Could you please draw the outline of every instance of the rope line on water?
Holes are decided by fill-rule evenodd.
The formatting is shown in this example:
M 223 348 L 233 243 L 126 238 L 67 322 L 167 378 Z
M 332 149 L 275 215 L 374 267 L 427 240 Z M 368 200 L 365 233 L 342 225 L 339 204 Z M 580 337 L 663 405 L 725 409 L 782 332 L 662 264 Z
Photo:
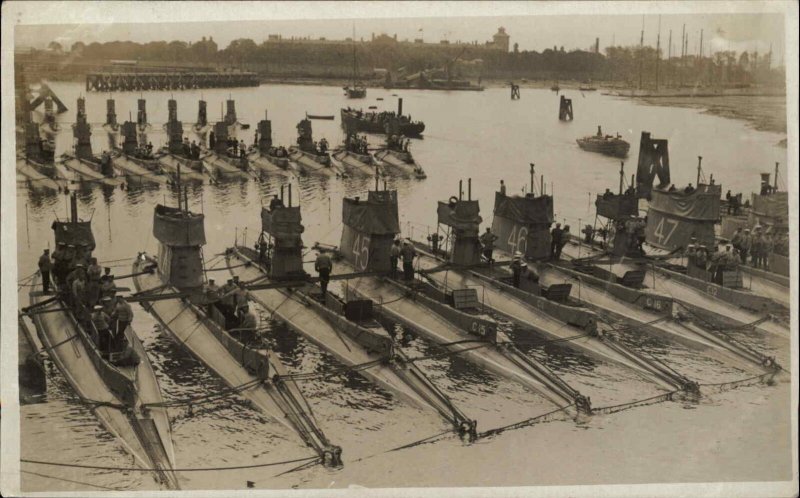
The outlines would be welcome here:
M 221 467 L 174 468 L 170 469 L 158 468 L 134 467 L 119 467 L 92 465 L 72 463 L 45 461 L 26 459 L 20 459 L 20 462 L 34 464 L 60 467 L 79 468 L 99 470 L 121 471 L 162 472 L 166 470 L 173 472 L 195 472 L 236 470 L 268 467 L 295 463 L 306 462 L 320 459 L 316 455 L 314 456 L 282 461 L 256 464 Z
M 89 483 L 87 482 L 69 479 L 61 477 L 38 473 L 24 470 L 20 470 L 21 473 L 33 475 L 40 477 L 67 482 L 74 484 L 78 484 L 95 488 L 100 489 L 114 491 L 126 491 L 126 488 L 110 487 Z

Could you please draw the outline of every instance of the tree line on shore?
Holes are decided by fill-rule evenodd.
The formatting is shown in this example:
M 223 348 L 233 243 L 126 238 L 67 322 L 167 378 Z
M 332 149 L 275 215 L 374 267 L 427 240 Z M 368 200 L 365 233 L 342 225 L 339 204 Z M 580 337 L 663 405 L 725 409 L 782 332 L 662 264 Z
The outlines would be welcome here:
M 508 52 L 475 44 L 423 44 L 399 42 L 385 35 L 372 41 L 355 43 L 308 40 L 268 40 L 259 44 L 251 39 L 235 39 L 223 50 L 209 37 L 196 42 L 172 41 L 158 41 L 143 43 L 120 41 L 86 44 L 76 41 L 68 51 L 73 60 L 127 59 L 142 62 L 190 62 L 214 65 L 221 68 L 244 68 L 269 73 L 269 68 L 299 65 L 338 68 L 352 68 L 354 46 L 361 75 L 369 76 L 375 68 L 384 68 L 396 73 L 412 73 L 423 70 L 449 67 L 453 76 L 518 79 L 594 80 L 620 83 L 627 87 L 652 88 L 656 86 L 743 86 L 758 83 L 778 83 L 784 81 L 784 68 L 773 68 L 772 53 L 721 51 L 708 56 L 690 55 L 673 56 L 651 46 L 609 46 L 601 54 L 591 50 L 567 50 L 557 47 L 541 51 L 520 51 L 516 45 Z M 62 52 L 63 48 L 54 41 L 50 47 L 52 52 Z

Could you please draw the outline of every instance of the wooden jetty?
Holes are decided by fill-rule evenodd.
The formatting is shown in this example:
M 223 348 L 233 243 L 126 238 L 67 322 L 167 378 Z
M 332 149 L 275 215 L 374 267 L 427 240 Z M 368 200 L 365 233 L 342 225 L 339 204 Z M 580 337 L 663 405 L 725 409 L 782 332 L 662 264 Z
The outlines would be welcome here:
M 86 77 L 86 91 L 109 92 L 179 90 L 188 90 L 210 88 L 254 87 L 260 84 L 257 73 L 247 72 L 135 72 L 116 73 L 102 72 L 100 73 L 89 73 Z

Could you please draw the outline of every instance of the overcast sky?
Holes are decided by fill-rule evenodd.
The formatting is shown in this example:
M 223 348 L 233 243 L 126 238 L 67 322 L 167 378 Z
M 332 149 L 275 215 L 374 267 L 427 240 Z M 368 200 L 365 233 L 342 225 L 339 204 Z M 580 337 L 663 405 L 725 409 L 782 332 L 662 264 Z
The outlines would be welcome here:
M 644 20 L 645 43 L 655 46 L 658 33 L 659 15 L 654 13 L 643 15 L 531 15 L 464 17 L 427 17 L 355 19 L 234 21 L 209 21 L 221 17 L 209 14 L 208 21 L 198 22 L 163 23 L 55 24 L 16 27 L 15 41 L 18 46 L 46 47 L 49 42 L 55 40 L 67 47 L 79 40 L 85 43 L 124 40 L 143 42 L 158 40 L 198 41 L 202 36 L 212 36 L 222 49 L 235 38 L 250 38 L 259 43 L 266 39 L 268 34 L 280 34 L 284 36 L 341 39 L 351 36 L 354 26 L 357 38 L 369 39 L 372 33 L 397 34 L 399 40 L 421 38 L 428 42 L 437 42 L 442 39 L 483 42 L 489 40 L 499 26 L 504 26 L 511 37 L 511 45 L 518 42 L 520 50 L 543 50 L 554 45 L 568 49 L 589 48 L 599 36 L 601 48 L 612 44 L 623 45 L 638 45 Z M 783 54 L 784 18 L 782 14 L 661 14 L 661 42 L 664 53 L 668 52 L 669 31 L 672 30 L 673 52 L 679 51 L 682 26 L 686 24 L 690 53 L 697 53 L 701 30 L 704 30 L 704 53 L 728 49 L 766 52 L 772 43 L 778 61 Z M 404 11 L 406 16 L 414 15 L 413 3 L 411 8 Z M 137 16 L 113 16 L 128 20 Z M 243 14 L 239 8 L 230 12 Z M 339 15 L 346 18 L 346 8 Z

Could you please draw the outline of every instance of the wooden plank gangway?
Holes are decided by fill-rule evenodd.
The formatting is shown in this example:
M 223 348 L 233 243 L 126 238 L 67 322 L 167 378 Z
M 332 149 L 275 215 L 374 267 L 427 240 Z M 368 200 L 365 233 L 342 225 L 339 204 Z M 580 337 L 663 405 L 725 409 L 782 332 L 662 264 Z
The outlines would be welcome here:
M 137 73 L 133 72 L 117 73 L 101 72 L 103 73 L 89 73 L 86 77 L 86 91 L 110 92 L 131 91 L 166 90 L 184 90 L 208 88 L 225 88 L 259 86 L 259 79 L 257 73 L 247 72 L 148 72 Z

